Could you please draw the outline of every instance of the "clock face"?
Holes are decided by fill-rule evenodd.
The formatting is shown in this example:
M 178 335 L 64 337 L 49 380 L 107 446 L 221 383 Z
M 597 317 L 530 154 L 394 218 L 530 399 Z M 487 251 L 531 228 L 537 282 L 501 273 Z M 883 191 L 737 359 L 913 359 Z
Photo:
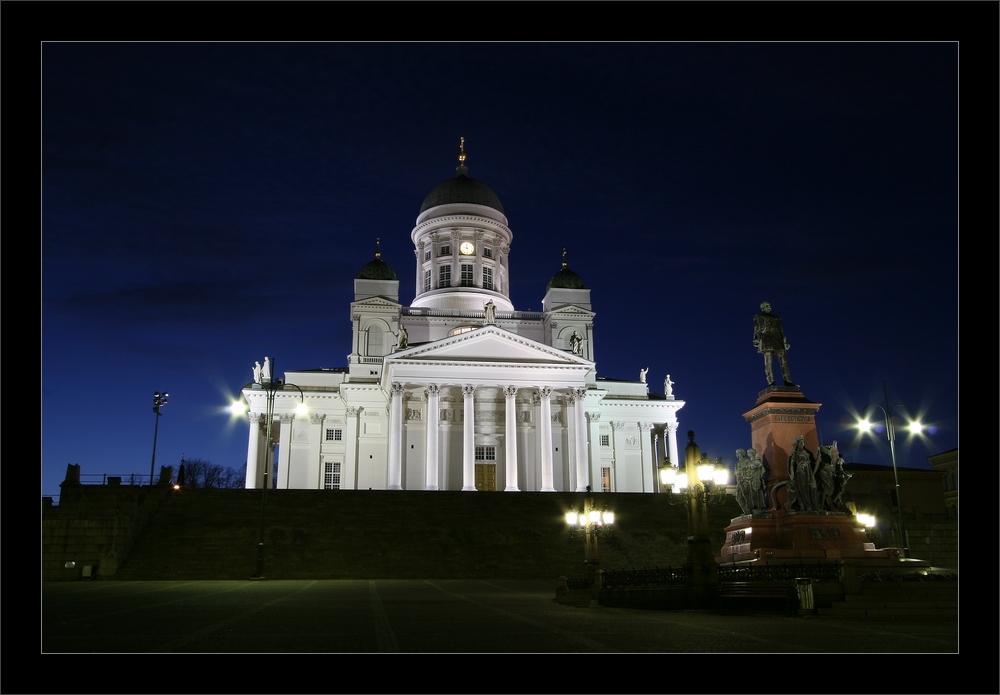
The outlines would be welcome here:
M 463 242 L 460 246 L 460 252 L 464 255 L 470 255 L 474 253 L 475 247 L 473 243 L 469 242 Z

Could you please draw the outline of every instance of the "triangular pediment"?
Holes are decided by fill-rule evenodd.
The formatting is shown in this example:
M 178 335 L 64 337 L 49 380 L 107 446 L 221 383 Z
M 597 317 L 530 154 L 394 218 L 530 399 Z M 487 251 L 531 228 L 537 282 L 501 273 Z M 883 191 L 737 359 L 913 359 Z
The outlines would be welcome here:
M 361 309 L 396 309 L 400 307 L 399 302 L 394 302 L 382 296 L 372 296 L 359 301 L 352 302 L 351 307 L 356 310 Z
M 576 319 L 592 318 L 596 315 L 595 312 L 588 310 L 573 304 L 570 304 L 561 306 L 557 309 L 553 310 L 549 313 L 550 320 L 553 318 Z
M 471 363 L 516 363 L 542 365 L 557 365 L 570 367 L 593 368 L 593 362 L 586 359 L 504 330 L 496 326 L 489 325 L 469 332 L 410 348 L 387 356 L 385 362 L 448 362 Z

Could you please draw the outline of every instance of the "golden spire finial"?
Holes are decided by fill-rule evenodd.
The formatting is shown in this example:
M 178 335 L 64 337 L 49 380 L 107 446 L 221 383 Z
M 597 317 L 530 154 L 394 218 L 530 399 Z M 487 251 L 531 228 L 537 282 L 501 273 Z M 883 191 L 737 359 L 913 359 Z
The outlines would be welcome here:
M 376 258 L 380 258 L 380 238 L 377 238 L 376 241 L 376 255 L 375 253 Z
M 464 151 L 464 144 L 465 138 L 460 136 L 460 151 L 459 158 L 460 165 L 464 166 L 465 158 L 466 160 L 466 155 Z
M 562 257 L 563 255 L 562 267 L 565 268 L 567 267 L 567 263 L 566 259 L 567 251 L 564 247 Z

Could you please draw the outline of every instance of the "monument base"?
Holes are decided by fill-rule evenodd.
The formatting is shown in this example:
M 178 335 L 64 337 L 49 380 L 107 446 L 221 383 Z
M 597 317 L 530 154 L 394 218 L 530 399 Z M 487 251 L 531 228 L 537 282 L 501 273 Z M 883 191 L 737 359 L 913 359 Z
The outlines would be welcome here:
M 716 559 L 717 564 L 812 563 L 871 563 L 875 565 L 895 565 L 906 558 L 902 548 L 877 548 L 867 537 L 864 528 L 852 514 L 814 512 L 804 513 L 793 512 L 780 516 L 769 513 L 749 514 L 734 518 L 726 529 L 726 541 Z M 909 560 L 908 566 L 930 565 L 924 561 Z

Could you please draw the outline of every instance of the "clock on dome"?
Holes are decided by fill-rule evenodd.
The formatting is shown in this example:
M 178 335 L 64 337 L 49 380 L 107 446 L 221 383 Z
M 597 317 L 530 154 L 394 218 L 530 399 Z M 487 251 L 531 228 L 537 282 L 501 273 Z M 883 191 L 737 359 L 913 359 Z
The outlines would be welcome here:
M 475 247 L 473 243 L 469 242 L 462 242 L 459 248 L 461 254 L 466 255 L 471 255 L 475 252 Z

